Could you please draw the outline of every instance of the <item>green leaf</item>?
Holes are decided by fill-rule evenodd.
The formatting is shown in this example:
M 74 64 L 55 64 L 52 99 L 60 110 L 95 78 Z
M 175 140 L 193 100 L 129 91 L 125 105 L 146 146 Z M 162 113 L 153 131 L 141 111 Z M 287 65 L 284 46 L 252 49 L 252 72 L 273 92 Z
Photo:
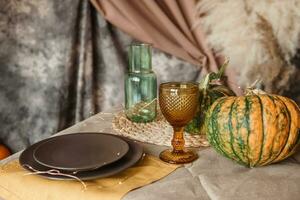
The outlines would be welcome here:
M 222 65 L 217 74 L 217 79 L 220 79 L 224 74 L 225 70 L 229 63 L 229 59 L 225 60 L 225 61 Z
M 199 84 L 199 89 L 203 89 L 206 90 L 211 82 L 212 80 L 216 80 L 221 79 L 224 74 L 225 70 L 229 63 L 229 62 L 228 58 L 222 65 L 217 73 L 213 72 L 209 73 L 202 79 L 201 80 Z

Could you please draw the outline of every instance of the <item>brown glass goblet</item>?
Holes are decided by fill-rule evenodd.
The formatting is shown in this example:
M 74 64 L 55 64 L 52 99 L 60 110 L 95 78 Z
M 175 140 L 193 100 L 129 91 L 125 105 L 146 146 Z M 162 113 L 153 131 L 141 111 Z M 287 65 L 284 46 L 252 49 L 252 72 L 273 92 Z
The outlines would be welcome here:
M 168 149 L 160 153 L 160 159 L 166 162 L 175 164 L 179 164 L 188 163 L 193 161 L 198 158 L 198 155 L 191 151 L 184 148 L 185 141 L 183 135 L 184 126 L 192 119 L 196 113 L 198 104 L 199 92 L 198 85 L 194 83 L 188 82 L 185 83 L 177 82 L 162 83 L 159 88 L 159 100 L 160 108 L 162 113 L 166 119 L 171 125 L 174 131 L 173 138 L 171 142 L 173 149 Z

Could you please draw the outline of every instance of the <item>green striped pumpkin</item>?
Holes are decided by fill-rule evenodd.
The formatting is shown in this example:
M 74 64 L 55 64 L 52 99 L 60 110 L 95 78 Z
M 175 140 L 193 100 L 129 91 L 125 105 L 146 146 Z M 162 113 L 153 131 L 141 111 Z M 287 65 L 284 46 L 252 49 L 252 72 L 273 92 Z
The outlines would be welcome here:
M 207 136 L 210 143 L 217 152 L 243 165 L 250 167 L 262 166 L 281 161 L 285 159 L 294 153 L 300 145 L 300 113 L 299 108 L 295 102 L 288 98 L 279 95 L 261 94 L 256 94 L 252 93 L 248 95 L 236 97 L 224 97 L 215 101 L 207 114 L 205 125 Z

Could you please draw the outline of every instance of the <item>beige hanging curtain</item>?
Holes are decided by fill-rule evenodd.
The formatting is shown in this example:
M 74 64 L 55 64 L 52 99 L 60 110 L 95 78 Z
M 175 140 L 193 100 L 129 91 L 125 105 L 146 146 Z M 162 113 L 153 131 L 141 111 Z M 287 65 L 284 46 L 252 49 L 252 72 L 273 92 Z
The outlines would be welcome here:
M 153 44 L 153 46 L 203 68 L 203 73 L 217 70 L 215 59 L 210 49 L 205 45 L 204 36 L 199 27 L 192 29 L 195 19 L 195 15 L 194 8 L 196 4 L 196 0 L 91 0 L 91 1 L 98 11 L 111 23 L 138 40 Z

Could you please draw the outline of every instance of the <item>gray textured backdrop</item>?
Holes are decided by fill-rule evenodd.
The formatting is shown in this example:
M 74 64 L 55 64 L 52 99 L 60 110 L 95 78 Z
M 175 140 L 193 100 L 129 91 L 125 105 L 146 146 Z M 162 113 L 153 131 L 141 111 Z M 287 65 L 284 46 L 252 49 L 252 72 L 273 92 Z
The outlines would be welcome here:
M 111 26 L 93 9 L 87 0 L 7 0 L 0 0 L 0 139 L 14 151 L 21 149 L 77 122 L 97 112 L 108 109 L 123 102 L 123 77 L 127 63 L 126 53 L 128 44 L 132 41 L 130 37 Z M 154 49 L 153 56 L 153 66 L 158 76 L 158 82 L 174 80 L 196 80 L 200 70 L 190 64 L 171 56 Z

